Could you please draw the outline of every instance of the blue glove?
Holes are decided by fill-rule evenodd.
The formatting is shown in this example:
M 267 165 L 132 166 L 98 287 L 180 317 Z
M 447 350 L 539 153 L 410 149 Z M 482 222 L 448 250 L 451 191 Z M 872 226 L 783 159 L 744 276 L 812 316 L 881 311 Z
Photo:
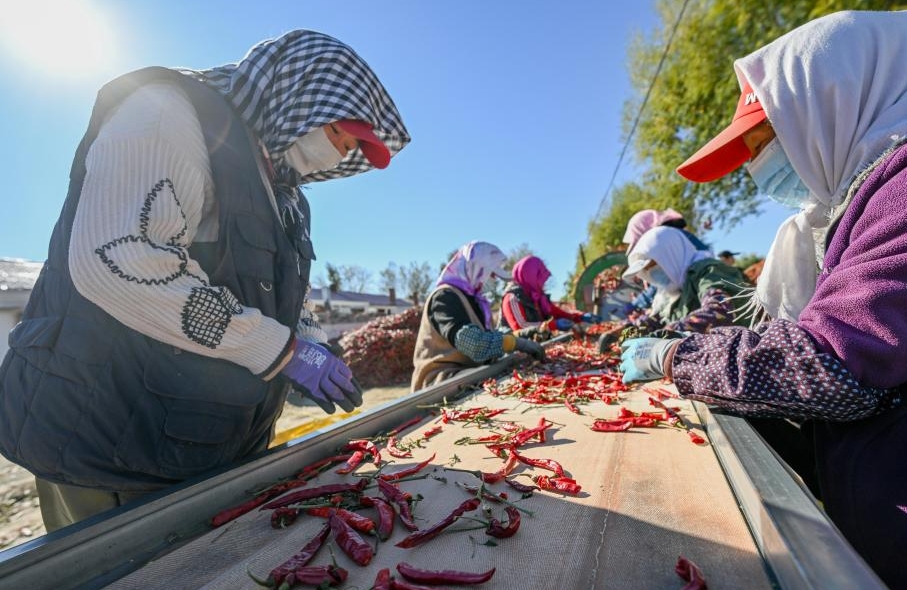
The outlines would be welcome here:
M 569 319 L 565 318 L 556 318 L 555 323 L 556 329 L 560 331 L 567 331 L 572 329 L 575 323 Z
M 335 403 L 347 412 L 351 412 L 356 406 L 362 405 L 362 393 L 352 376 L 350 369 L 338 358 L 321 345 L 297 339 L 295 343 L 295 348 L 291 361 L 280 371 L 292 381 L 296 389 L 317 403 L 327 414 L 335 413 Z
M 581 321 L 586 323 L 595 324 L 601 323 L 603 320 L 603 318 L 595 314 L 587 312 L 582 315 Z
M 666 358 L 669 352 L 680 339 L 667 339 L 644 337 L 625 340 L 621 345 L 621 362 L 619 368 L 623 373 L 622 382 L 626 384 L 637 381 L 649 381 L 664 377 L 664 366 Z
M 629 302 L 624 304 L 622 308 L 622 312 L 624 316 L 628 316 L 639 308 L 631 302 Z

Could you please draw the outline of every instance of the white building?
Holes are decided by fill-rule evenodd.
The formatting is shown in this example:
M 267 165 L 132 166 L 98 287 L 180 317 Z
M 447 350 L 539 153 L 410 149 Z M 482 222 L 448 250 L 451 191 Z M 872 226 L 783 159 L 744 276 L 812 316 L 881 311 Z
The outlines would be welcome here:
M 20 320 L 29 296 L 44 263 L 11 258 L 0 258 L 0 360 L 4 356 L 8 348 L 8 341 L 7 334 Z
M 327 288 L 312 288 L 308 298 L 315 305 L 315 311 L 324 323 L 324 314 L 329 308 L 334 316 L 346 316 L 365 315 L 369 316 L 386 315 L 394 315 L 405 311 L 413 307 L 411 302 L 396 297 L 395 289 L 391 289 L 388 294 L 372 294 L 343 291 L 332 291 Z

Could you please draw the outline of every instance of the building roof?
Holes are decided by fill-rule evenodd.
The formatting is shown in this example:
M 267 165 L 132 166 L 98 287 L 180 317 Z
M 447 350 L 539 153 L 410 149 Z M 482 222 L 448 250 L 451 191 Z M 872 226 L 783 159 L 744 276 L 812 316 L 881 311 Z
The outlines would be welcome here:
M 0 292 L 19 291 L 28 291 L 32 289 L 43 266 L 43 263 L 29 261 L 22 259 L 0 257 Z
M 330 292 L 330 300 L 336 302 L 363 303 L 373 306 L 382 306 L 413 307 L 410 301 L 397 297 L 394 304 L 391 303 L 390 298 L 388 294 L 376 294 L 360 293 L 345 291 Z M 309 299 L 323 302 L 325 289 L 319 288 L 312 288 Z

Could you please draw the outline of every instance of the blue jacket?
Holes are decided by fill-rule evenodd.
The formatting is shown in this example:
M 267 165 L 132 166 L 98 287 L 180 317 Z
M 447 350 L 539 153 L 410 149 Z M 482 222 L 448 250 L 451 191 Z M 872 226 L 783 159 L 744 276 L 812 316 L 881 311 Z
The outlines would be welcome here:
M 48 257 L 20 322 L 9 335 L 10 348 L 0 368 L 0 453 L 39 476 L 55 482 L 118 491 L 150 491 L 227 464 L 266 448 L 290 384 L 281 376 L 267 383 L 242 366 L 178 349 L 128 328 L 76 292 L 67 265 L 70 234 L 86 171 L 84 160 L 106 114 L 143 83 L 174 81 L 186 92 L 198 114 L 209 153 L 219 211 L 219 241 L 190 246 L 190 255 L 202 265 L 212 284 L 227 287 L 243 305 L 257 308 L 285 325 L 295 327 L 301 308 L 313 255 L 310 243 L 293 243 L 275 216 L 259 174 L 254 137 L 221 94 L 188 76 L 163 68 L 146 68 L 114 80 L 99 91 L 88 129 L 74 157 L 68 194 L 50 242 Z M 222 301 L 209 301 L 214 314 Z

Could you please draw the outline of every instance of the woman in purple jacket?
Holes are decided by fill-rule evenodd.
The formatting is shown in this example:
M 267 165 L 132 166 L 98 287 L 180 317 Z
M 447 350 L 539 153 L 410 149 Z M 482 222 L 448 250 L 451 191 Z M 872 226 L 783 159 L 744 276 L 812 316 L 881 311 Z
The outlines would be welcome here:
M 907 49 L 907 12 L 841 12 L 806 23 L 734 64 L 742 92 L 732 123 L 677 169 L 682 176 L 699 183 L 718 179 L 745 164 L 761 193 L 800 209 L 779 228 L 757 288 L 753 307 L 770 318 L 755 329 L 723 328 L 677 340 L 638 339 L 625 342 L 623 359 L 633 381 L 672 377 L 680 394 L 750 417 L 778 417 L 812 421 L 817 470 L 825 509 L 841 531 L 889 586 L 907 588 L 907 570 L 902 562 L 907 540 L 907 407 L 900 399 L 907 383 Z

